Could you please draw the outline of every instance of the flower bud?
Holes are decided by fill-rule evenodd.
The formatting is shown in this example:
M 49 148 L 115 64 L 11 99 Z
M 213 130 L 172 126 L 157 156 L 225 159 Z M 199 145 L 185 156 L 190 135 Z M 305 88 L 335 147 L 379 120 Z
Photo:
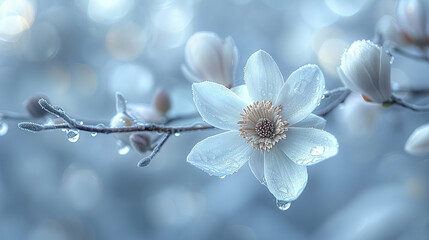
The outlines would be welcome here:
M 110 127 L 115 128 L 128 127 L 132 126 L 133 122 L 133 119 L 125 114 L 123 113 L 118 113 L 111 119 L 110 126 Z M 114 135 L 120 140 L 128 145 L 130 133 L 115 133 Z
M 171 106 L 170 99 L 166 91 L 162 88 L 158 88 L 152 100 L 152 104 L 154 108 L 164 115 L 170 108 Z
M 389 41 L 402 45 L 407 43 L 407 39 L 405 37 L 396 21 L 392 16 L 386 15 L 381 18 L 378 22 L 376 26 L 376 31 L 377 35 L 381 36 L 383 41 Z
M 414 131 L 408 139 L 405 145 L 405 151 L 413 155 L 420 155 L 429 154 L 429 124 L 425 124 L 414 130 Z
M 376 45 L 370 41 L 363 40 L 354 42 L 344 53 L 341 60 L 341 64 L 338 68 L 338 73 L 345 86 L 358 93 L 362 94 L 365 100 L 380 103 L 391 102 L 392 91 L 391 93 L 390 71 L 391 69 L 389 57 L 382 47 Z
M 136 151 L 140 153 L 144 153 L 149 150 L 150 150 L 151 144 L 151 139 L 149 134 L 145 132 L 141 132 L 143 133 L 136 133 L 132 134 L 129 138 L 131 145 Z
M 233 84 L 233 78 L 236 62 L 237 64 L 238 53 L 237 49 L 232 38 L 228 37 L 224 40 L 220 39 L 215 33 L 209 32 L 198 32 L 191 36 L 188 41 L 185 48 L 185 57 L 187 66 L 182 66 L 182 70 L 186 78 L 193 82 L 209 81 L 224 85 L 229 88 L 231 88 Z
M 425 6 L 421 0 L 400 0 L 397 6 L 396 12 L 398 23 L 406 37 L 409 41 L 417 45 L 426 45 L 428 42 L 428 38 L 426 32 L 426 19 Z
M 49 113 L 46 111 L 40 106 L 39 101 L 39 100 L 43 98 L 44 99 L 49 103 L 50 103 L 47 97 L 43 95 L 34 95 L 25 101 L 24 104 L 27 111 L 30 115 L 31 117 L 36 118 L 41 118 L 47 115 Z

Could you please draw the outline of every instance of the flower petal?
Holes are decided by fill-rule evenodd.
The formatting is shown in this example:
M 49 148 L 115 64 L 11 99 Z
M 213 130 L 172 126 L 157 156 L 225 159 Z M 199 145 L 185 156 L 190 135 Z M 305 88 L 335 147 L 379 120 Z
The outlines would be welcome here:
M 248 88 L 249 94 L 253 101 L 271 100 L 275 100 L 284 82 L 283 77 L 277 65 L 271 56 L 263 50 L 259 50 L 250 56 L 246 64 L 244 72 L 244 79 Z
M 311 128 L 324 129 L 324 128 L 326 125 L 326 121 L 325 119 L 314 114 L 310 114 L 308 117 L 303 120 L 299 122 L 294 124 L 292 127 L 300 127 Z
M 422 155 L 429 154 L 429 124 L 425 124 L 415 129 L 408 139 L 405 145 L 405 151 L 413 155 Z
M 201 79 L 196 75 L 192 72 L 190 70 L 187 66 L 183 65 L 182 64 L 181 69 L 183 74 L 187 80 L 193 83 L 196 83 L 204 81 L 204 80 Z
M 319 129 L 309 128 L 301 128 L 289 127 L 286 135 L 286 139 L 279 142 L 279 148 L 294 162 L 299 165 L 303 165 L 307 166 L 315 164 L 330 157 L 335 156 L 338 152 L 338 143 L 335 137 L 331 134 L 325 131 Z
M 275 105 L 282 105 L 282 109 L 281 113 L 284 120 L 288 121 L 292 125 L 306 118 L 317 106 L 320 102 L 325 88 L 325 82 L 323 74 L 317 65 L 307 65 L 300 68 L 291 74 L 282 87 L 275 103 Z
M 243 137 L 239 136 L 238 131 L 229 131 L 213 136 L 209 137 L 196 144 L 187 157 L 187 161 L 197 167 L 210 174 L 217 176 L 223 176 L 232 174 L 244 165 L 250 158 L 254 150 L 246 141 Z
M 244 84 L 242 85 L 241 85 L 231 88 L 232 91 L 239 96 L 242 100 L 246 102 L 246 104 L 250 105 L 252 103 L 252 99 L 250 98 L 247 86 Z
M 254 175 L 260 182 L 260 183 L 265 184 L 264 173 L 264 155 L 258 150 L 254 150 L 254 151 L 249 161 L 249 165 L 251 170 Z
M 266 181 L 267 186 L 269 190 L 278 200 L 289 201 L 295 200 L 301 193 L 305 187 L 308 179 L 307 171 L 305 166 L 301 166 L 296 164 L 292 161 L 278 148 L 274 147 L 269 152 L 265 152 L 264 157 L 264 173 Z
M 229 36 L 225 39 L 222 51 L 222 56 L 223 72 L 225 81 L 230 84 L 231 87 L 233 85 L 233 81 L 235 70 L 237 64 L 238 58 L 238 50 L 236 46 L 232 37 Z
M 240 97 L 224 86 L 216 83 L 206 81 L 201 83 L 194 83 L 192 86 L 193 90 L 194 102 L 202 118 L 208 123 L 218 128 L 226 130 L 238 130 L 240 126 L 236 123 L 243 118 L 239 115 L 247 105 Z

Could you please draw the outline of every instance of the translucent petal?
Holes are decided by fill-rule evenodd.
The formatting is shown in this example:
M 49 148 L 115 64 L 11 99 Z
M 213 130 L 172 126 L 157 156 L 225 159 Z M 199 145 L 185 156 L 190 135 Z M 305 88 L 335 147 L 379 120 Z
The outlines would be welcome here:
M 244 84 L 242 85 L 241 85 L 231 88 L 232 91 L 236 94 L 244 101 L 249 105 L 253 102 L 252 101 L 249 94 L 247 86 Z
M 249 161 L 249 165 L 251 170 L 254 175 L 260 182 L 260 183 L 265 184 L 264 173 L 264 155 L 258 150 L 254 150 L 254 151 Z
M 279 147 L 292 161 L 299 165 L 304 165 L 306 166 L 315 164 L 328 158 L 334 156 L 338 153 L 338 143 L 335 137 L 331 134 L 325 131 L 319 129 L 309 128 L 300 128 L 290 127 L 286 133 L 286 139 L 282 140 L 278 143 Z
M 211 32 L 198 32 L 190 37 L 186 45 L 185 50 L 185 58 L 188 65 L 193 71 L 197 75 L 203 80 L 215 82 L 221 84 L 225 83 L 223 68 L 222 50 L 223 46 L 222 40 L 215 34 Z
M 325 86 L 325 82 L 323 74 L 317 65 L 307 65 L 300 68 L 291 74 L 282 87 L 275 103 L 275 105 L 282 105 L 283 108 L 281 112 L 283 119 L 287 121 L 292 125 L 306 118 L 317 106 L 319 104 L 323 94 Z
M 308 179 L 307 171 L 305 166 L 298 165 L 291 161 L 279 148 L 273 147 L 269 152 L 265 152 L 264 157 L 264 173 L 266 181 L 267 186 L 269 190 L 278 200 L 289 201 L 295 200 L 301 193 L 305 187 Z
M 183 74 L 187 80 L 191 82 L 196 83 L 204 81 L 204 80 L 201 79 L 192 72 L 190 70 L 187 66 L 183 65 L 182 64 L 181 69 Z
M 271 56 L 263 50 L 259 50 L 250 56 L 246 64 L 244 72 L 244 79 L 248 88 L 249 94 L 253 101 L 262 100 L 275 100 L 283 84 L 283 77 L 277 65 Z
M 209 137 L 196 144 L 187 157 L 187 161 L 197 167 L 210 174 L 217 176 L 223 176 L 232 174 L 242 167 L 250 158 L 254 150 L 246 141 L 243 137 L 239 136 L 238 131 L 229 131 L 213 136 Z
M 426 125 L 421 126 L 415 130 L 414 131 L 408 139 L 405 145 L 405 151 L 411 154 L 416 155 L 422 155 L 429 154 L 429 124 L 424 124 Z
M 208 123 L 218 128 L 228 130 L 238 130 L 240 126 L 236 123 L 243 118 L 239 115 L 247 105 L 242 99 L 229 89 L 222 85 L 206 81 L 201 83 L 193 83 L 193 90 L 194 102 L 202 118 Z
M 324 129 L 325 125 L 326 125 L 326 121 L 325 119 L 314 114 L 310 114 L 308 117 L 303 120 L 299 122 L 294 124 L 292 127 L 302 127 L 311 128 Z

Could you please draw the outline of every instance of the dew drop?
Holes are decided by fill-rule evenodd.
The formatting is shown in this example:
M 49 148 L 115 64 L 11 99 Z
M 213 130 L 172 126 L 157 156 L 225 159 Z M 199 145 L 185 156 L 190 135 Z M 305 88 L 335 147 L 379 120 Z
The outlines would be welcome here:
M 180 133 L 176 133 L 173 135 L 177 136 L 180 136 Z
M 6 135 L 8 131 L 8 127 L 7 123 L 0 121 L 0 136 L 2 136 Z
M 93 137 L 97 136 L 97 132 L 92 132 L 91 135 Z
M 218 177 L 221 179 L 225 179 L 226 175 L 224 175 L 222 176 Z
M 390 62 L 389 60 L 390 64 L 393 64 L 394 60 L 394 56 L 392 55 L 390 55 Z
M 279 209 L 283 211 L 288 210 L 290 208 L 291 204 L 291 203 L 286 201 L 280 200 L 276 200 L 276 204 Z
M 66 132 L 68 140 L 73 143 L 77 142 L 79 139 L 79 132 L 76 130 L 70 130 Z
M 123 145 L 120 149 L 119 147 L 118 153 L 121 155 L 125 155 L 129 153 L 130 149 L 131 148 L 127 145 L 125 145 L 124 147 Z
M 315 146 L 317 147 L 313 147 L 310 152 L 312 154 L 310 155 L 317 156 L 323 154 L 324 150 L 324 147 L 322 146 Z

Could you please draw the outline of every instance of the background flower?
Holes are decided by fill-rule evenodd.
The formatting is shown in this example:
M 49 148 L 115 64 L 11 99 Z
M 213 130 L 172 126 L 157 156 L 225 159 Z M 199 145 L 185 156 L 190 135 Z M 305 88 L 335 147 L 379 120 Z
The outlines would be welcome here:
M 369 41 L 363 40 L 361 41 L 356 41 L 346 50 L 341 59 L 341 64 L 338 68 L 338 73 L 345 86 L 356 92 L 362 94 L 365 99 L 369 101 L 373 101 L 378 103 L 382 103 L 391 101 L 391 84 L 390 73 L 391 69 L 389 57 L 382 47 L 380 47 Z

